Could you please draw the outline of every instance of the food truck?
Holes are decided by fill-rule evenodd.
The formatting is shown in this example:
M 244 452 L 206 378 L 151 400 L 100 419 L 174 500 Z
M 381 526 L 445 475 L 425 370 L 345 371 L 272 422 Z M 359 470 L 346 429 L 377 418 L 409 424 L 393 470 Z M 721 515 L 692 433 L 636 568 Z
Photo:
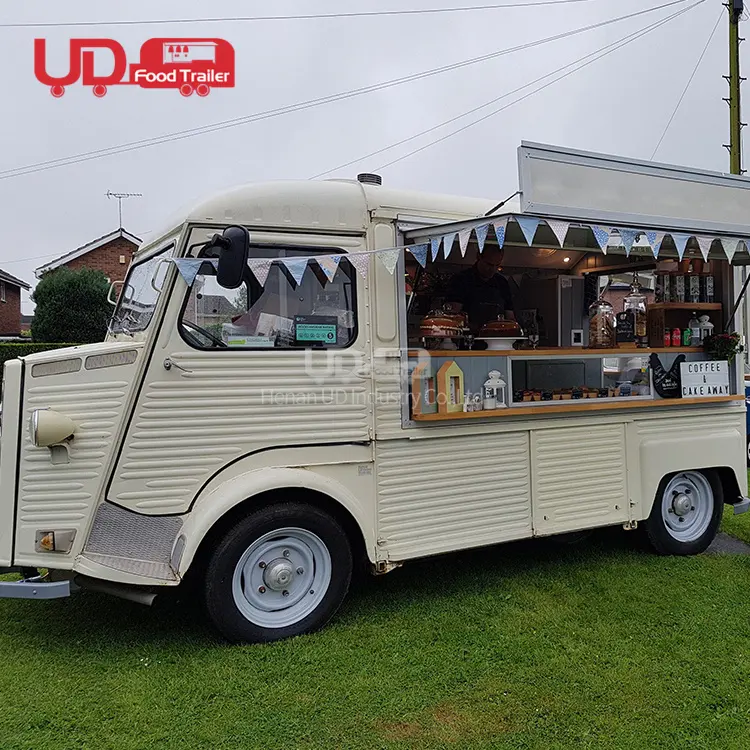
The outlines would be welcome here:
M 30 355 L 4 365 L 0 448 L 0 564 L 26 571 L 23 580 L 0 580 L 0 596 L 50 599 L 89 589 L 150 603 L 159 592 L 193 582 L 219 632 L 234 642 L 270 641 L 319 629 L 336 613 L 360 562 L 382 575 L 416 558 L 516 540 L 616 526 L 645 535 L 658 554 L 697 555 L 711 543 L 726 505 L 738 513 L 748 510 L 742 341 L 730 334 L 743 330 L 743 265 L 750 260 L 750 179 L 524 142 L 519 149 L 519 183 L 489 201 L 392 190 L 372 174 L 349 180 L 283 182 L 242 186 L 201 203 L 140 248 L 132 261 L 105 342 Z M 627 282 L 624 298 L 612 297 L 616 279 Z

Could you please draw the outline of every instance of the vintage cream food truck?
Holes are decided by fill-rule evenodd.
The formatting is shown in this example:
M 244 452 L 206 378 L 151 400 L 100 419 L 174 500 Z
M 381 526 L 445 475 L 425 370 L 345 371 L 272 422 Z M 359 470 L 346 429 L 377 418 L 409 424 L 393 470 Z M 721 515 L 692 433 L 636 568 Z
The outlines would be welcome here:
M 496 543 L 608 526 L 643 527 L 657 553 L 699 554 L 712 542 L 725 504 L 748 510 L 744 439 L 743 372 L 723 331 L 743 330 L 742 278 L 750 235 L 750 179 L 523 143 L 519 151 L 520 191 L 505 203 L 388 190 L 377 178 L 250 185 L 211 198 L 140 249 L 133 260 L 105 342 L 33 355 L 4 365 L 0 454 L 0 565 L 25 570 L 25 580 L 0 580 L 0 596 L 48 599 L 89 588 L 150 603 L 158 592 L 194 577 L 217 629 L 233 641 L 271 641 L 324 626 L 342 603 L 359 560 L 381 574 L 415 558 Z

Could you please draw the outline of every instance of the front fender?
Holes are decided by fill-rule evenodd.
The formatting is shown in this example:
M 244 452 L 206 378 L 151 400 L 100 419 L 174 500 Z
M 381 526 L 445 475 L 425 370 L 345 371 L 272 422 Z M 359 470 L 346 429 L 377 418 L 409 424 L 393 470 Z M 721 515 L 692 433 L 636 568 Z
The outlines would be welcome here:
M 361 494 L 337 478 L 325 475 L 328 469 L 340 474 L 359 475 L 357 464 L 335 464 L 330 466 L 316 466 L 308 468 L 295 468 L 273 467 L 251 469 L 240 473 L 236 473 L 225 481 L 214 485 L 212 489 L 199 497 L 190 513 L 186 517 L 181 536 L 185 538 L 184 547 L 178 566 L 179 575 L 184 575 L 192 562 L 201 543 L 211 528 L 228 512 L 243 502 L 272 490 L 302 488 L 319 492 L 340 504 L 355 520 L 363 536 L 368 556 L 374 562 L 375 555 L 374 493 L 366 481 L 360 481 Z M 361 480 L 372 480 L 372 474 L 363 473 Z

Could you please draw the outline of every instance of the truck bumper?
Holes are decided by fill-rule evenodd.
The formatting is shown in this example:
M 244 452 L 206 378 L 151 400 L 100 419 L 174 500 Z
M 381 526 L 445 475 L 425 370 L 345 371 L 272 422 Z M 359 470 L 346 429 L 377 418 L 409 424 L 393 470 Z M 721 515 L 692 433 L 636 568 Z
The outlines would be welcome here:
M 734 511 L 734 515 L 741 514 L 750 511 L 750 498 L 742 497 L 738 501 L 733 504 Z
M 53 599 L 71 596 L 71 584 L 70 580 L 48 581 L 39 575 L 38 577 L 15 581 L 0 581 L 0 598 L 27 599 Z

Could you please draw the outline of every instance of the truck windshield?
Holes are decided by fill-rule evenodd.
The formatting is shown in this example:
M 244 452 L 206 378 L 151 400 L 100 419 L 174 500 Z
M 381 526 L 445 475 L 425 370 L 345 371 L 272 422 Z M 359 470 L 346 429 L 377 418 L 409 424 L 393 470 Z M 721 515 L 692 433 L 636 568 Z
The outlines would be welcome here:
M 162 286 L 168 265 L 160 262 L 169 257 L 174 253 L 174 245 L 171 245 L 147 259 L 131 267 L 121 291 L 117 306 L 110 325 L 110 332 L 131 334 L 146 330 L 151 320 L 159 295 L 152 285 L 152 280 L 158 289 Z

